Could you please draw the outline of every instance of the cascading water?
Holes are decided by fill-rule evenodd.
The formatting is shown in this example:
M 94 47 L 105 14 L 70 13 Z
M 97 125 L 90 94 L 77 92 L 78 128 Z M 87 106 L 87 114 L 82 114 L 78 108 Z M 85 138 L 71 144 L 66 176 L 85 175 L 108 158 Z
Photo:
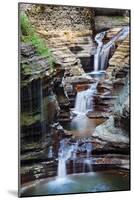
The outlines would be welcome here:
M 68 145 L 66 140 L 62 140 L 61 142 L 60 140 L 60 145 L 58 159 L 58 178 L 62 178 L 62 179 L 66 178 L 67 172 L 66 165 L 66 161 L 71 157 L 74 147 L 73 145 L 69 146 L 71 145 Z
M 61 154 L 59 158 L 58 169 L 58 178 L 65 178 L 67 174 L 66 169 L 66 161 L 62 154 Z
M 92 150 L 92 144 L 88 141 L 89 142 L 85 141 L 84 143 L 80 148 L 78 140 L 76 143 L 70 144 L 69 145 L 68 140 L 64 139 L 65 140 L 60 141 L 60 145 L 58 159 L 58 180 L 62 180 L 61 181 L 66 179 L 67 173 L 66 163 L 68 159 L 71 159 L 73 162 L 73 173 L 77 172 L 76 171 L 76 167 L 75 164 L 77 156 L 77 151 L 87 152 L 86 156 L 83 162 L 83 172 L 87 171 L 85 169 L 87 165 L 89 167 L 89 171 L 91 172 L 93 171 L 92 166 L 92 158 L 91 154 Z
M 94 71 L 103 70 L 105 70 L 108 64 L 109 56 L 114 53 L 115 47 L 115 42 L 117 41 L 124 40 L 127 36 L 129 33 L 129 27 L 125 27 L 121 29 L 108 43 L 104 44 L 103 43 L 102 41 L 104 37 L 105 36 L 107 31 L 99 33 L 95 36 L 95 41 L 96 41 L 98 45 L 95 56 L 94 57 Z
M 76 171 L 75 168 L 75 164 L 77 156 L 78 143 L 77 141 L 74 147 L 73 156 L 73 173 L 77 172 Z
M 85 172 L 86 164 L 88 167 L 90 172 L 93 172 L 92 163 L 92 158 L 91 154 L 92 150 L 92 144 L 88 142 L 89 143 L 86 143 L 83 145 L 87 153 L 86 157 L 83 163 L 83 173 Z
M 106 33 L 107 32 L 103 32 L 96 35 L 95 40 L 98 44 L 97 50 L 95 55 L 94 64 L 94 70 L 97 71 L 100 69 L 104 71 L 108 63 L 109 56 L 114 49 L 115 47 L 115 41 L 123 40 L 128 34 L 129 33 L 129 29 L 128 27 L 124 27 L 121 31 L 119 31 L 117 35 L 110 40 L 107 44 L 103 44 L 103 42 L 102 41 Z M 65 180 L 67 173 L 66 164 L 67 160 L 71 158 L 73 161 L 73 173 L 75 173 L 76 169 L 75 165 L 76 161 L 77 152 L 78 148 L 79 150 L 78 143 L 71 145 L 70 146 L 66 140 L 62 140 L 60 143 L 59 153 L 58 158 L 58 180 Z M 97 82 L 92 84 L 90 88 L 84 91 L 81 91 L 77 93 L 75 104 L 74 113 L 78 114 L 78 117 L 85 116 L 86 118 L 85 114 L 89 111 L 93 111 L 93 97 L 97 90 L 98 80 Z M 88 166 L 89 171 L 93 173 L 92 164 L 92 158 L 91 154 L 92 150 L 92 144 L 89 142 L 85 142 L 83 145 L 84 151 L 87 152 L 86 156 L 83 162 L 83 172 L 87 171 L 86 170 L 86 166 Z M 74 120 L 75 124 L 77 122 L 78 118 L 76 119 Z M 50 153 L 51 154 L 51 150 Z
M 87 153 L 87 157 L 85 161 L 86 164 L 88 165 L 90 172 L 93 172 L 92 163 L 92 158 L 91 154 L 92 150 L 92 145 L 93 144 L 89 143 L 88 144 L 86 147 Z
M 84 91 L 78 92 L 76 98 L 74 112 L 79 114 L 81 113 L 85 114 L 86 112 L 94 110 L 93 109 L 93 96 L 96 92 L 96 87 L 97 89 L 98 82 L 97 82 L 93 84 L 92 84 L 90 88 Z
M 100 65 L 100 61 L 99 57 L 103 44 L 102 40 L 103 40 L 104 37 L 106 32 L 102 32 L 98 34 L 97 34 L 95 38 L 95 40 L 98 44 L 98 45 L 94 59 L 94 71 L 98 71 L 98 66 Z

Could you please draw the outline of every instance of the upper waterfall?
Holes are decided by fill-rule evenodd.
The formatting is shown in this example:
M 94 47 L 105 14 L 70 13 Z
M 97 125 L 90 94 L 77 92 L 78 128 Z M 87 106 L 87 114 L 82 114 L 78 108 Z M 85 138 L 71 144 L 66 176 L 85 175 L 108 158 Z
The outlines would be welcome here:
M 129 27 L 127 26 L 125 27 L 123 27 L 110 41 L 105 44 L 103 44 L 103 40 L 107 32 L 107 31 L 102 32 L 97 34 L 95 37 L 95 41 L 96 41 L 98 45 L 96 51 L 96 53 L 94 57 L 94 71 L 103 70 L 105 70 L 107 66 L 110 54 L 113 52 L 114 52 L 115 48 L 115 42 L 117 41 L 124 40 L 127 36 L 129 33 Z

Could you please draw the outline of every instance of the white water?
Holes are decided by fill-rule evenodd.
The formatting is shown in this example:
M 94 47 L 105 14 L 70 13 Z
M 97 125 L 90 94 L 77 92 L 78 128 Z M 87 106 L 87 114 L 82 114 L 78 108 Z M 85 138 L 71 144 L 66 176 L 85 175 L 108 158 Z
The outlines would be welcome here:
M 83 163 L 83 174 L 85 172 L 86 166 L 87 165 L 89 169 L 90 172 L 93 172 L 92 163 L 92 154 L 91 156 L 92 148 L 92 144 L 90 143 L 85 143 L 84 145 L 85 147 L 84 148 L 86 149 L 87 153 L 86 158 Z
M 78 143 L 77 141 L 74 147 L 73 156 L 73 173 L 77 172 L 75 170 L 75 164 L 77 156 Z
M 114 52 L 115 48 L 115 42 L 117 41 L 124 40 L 127 36 L 129 33 L 129 27 L 125 27 L 123 28 L 107 43 L 103 45 L 103 42 L 102 41 L 106 33 L 106 31 L 104 32 L 98 33 L 95 37 L 95 41 L 96 41 L 98 45 L 94 59 L 94 71 L 103 70 L 105 70 L 107 66 L 110 54 L 112 54 Z
M 98 71 L 98 66 L 100 65 L 99 61 L 100 61 L 99 57 L 103 44 L 102 40 L 103 40 L 104 37 L 106 32 L 102 32 L 98 34 L 97 34 L 95 38 L 95 42 L 96 41 L 98 45 L 94 59 L 94 71 Z
M 87 159 L 85 161 L 86 164 L 88 165 L 90 173 L 91 172 L 93 172 L 92 163 L 92 155 L 91 157 L 92 145 L 90 144 L 88 144 L 87 149 Z
M 58 170 L 58 178 L 65 178 L 67 174 L 66 169 L 66 162 L 65 158 L 61 157 L 60 159 L 59 157 Z
M 71 156 L 74 148 L 75 147 L 71 146 L 68 145 L 66 140 L 62 140 L 60 143 L 59 153 L 58 162 L 58 178 L 62 178 L 65 179 L 67 174 L 66 163 L 66 162 Z
M 93 111 L 93 96 L 96 92 L 96 87 L 97 89 L 98 82 L 94 83 L 93 83 L 89 89 L 82 91 L 78 92 L 76 98 L 74 112 L 79 114 L 82 113 L 84 114 L 85 113 L 89 111 Z
M 67 170 L 66 163 L 68 159 L 72 159 L 73 161 L 73 173 L 76 173 L 76 165 L 75 165 L 77 157 L 77 151 L 87 152 L 86 156 L 83 162 L 83 174 L 86 170 L 86 166 L 88 166 L 88 170 L 89 172 L 93 172 L 92 163 L 92 154 L 91 156 L 92 149 L 92 145 L 89 141 L 87 142 L 85 141 L 82 146 L 79 146 L 79 142 L 78 141 L 74 144 L 70 144 L 69 145 L 68 140 L 65 139 L 60 142 L 59 154 L 58 161 L 58 175 L 57 180 L 64 182 L 66 182 L 67 178 Z

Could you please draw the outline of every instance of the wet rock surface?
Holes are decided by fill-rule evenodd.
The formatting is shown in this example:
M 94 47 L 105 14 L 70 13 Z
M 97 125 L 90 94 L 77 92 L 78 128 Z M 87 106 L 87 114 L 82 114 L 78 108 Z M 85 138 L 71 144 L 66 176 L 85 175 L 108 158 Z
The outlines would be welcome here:
M 46 159 L 48 160 L 49 148 L 52 145 L 56 157 L 57 155 L 59 146 L 58 145 L 59 141 L 64 137 L 70 137 L 69 133 L 64 131 L 61 125 L 57 121 L 59 116 L 62 120 L 64 117 L 59 115 L 61 114 L 65 108 L 67 115 L 68 119 L 70 119 L 69 108 L 69 102 L 67 97 L 65 94 L 64 89 L 62 85 L 62 74 L 64 73 L 62 69 L 60 69 L 60 65 L 56 63 L 54 65 L 55 68 L 51 68 L 50 64 L 47 57 L 39 56 L 36 52 L 32 45 L 28 44 L 22 44 L 21 49 L 21 85 L 21 121 L 21 163 L 25 170 L 25 174 L 34 173 L 34 165 L 30 167 L 31 172 L 29 172 L 27 165 L 33 163 L 38 166 L 42 162 Z M 34 174 L 33 179 L 41 177 L 37 174 L 37 176 Z M 21 182 L 28 180 L 24 178 Z

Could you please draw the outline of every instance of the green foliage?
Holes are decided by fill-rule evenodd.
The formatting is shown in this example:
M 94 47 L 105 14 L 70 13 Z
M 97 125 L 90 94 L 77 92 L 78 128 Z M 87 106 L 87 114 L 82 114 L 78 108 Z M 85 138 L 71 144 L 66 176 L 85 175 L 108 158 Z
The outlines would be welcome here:
M 27 15 L 24 14 L 20 16 L 21 32 L 21 41 L 26 43 L 30 43 L 36 48 L 36 52 L 40 55 L 43 56 L 48 57 L 49 62 L 52 68 L 53 66 L 53 61 L 54 61 L 51 53 L 49 48 L 46 45 L 44 40 L 39 37 L 36 33 L 29 20 L 27 16 Z
M 23 36 L 28 36 L 34 34 L 34 31 L 29 21 L 27 16 L 23 14 L 23 15 L 20 16 L 21 27 L 21 31 Z

